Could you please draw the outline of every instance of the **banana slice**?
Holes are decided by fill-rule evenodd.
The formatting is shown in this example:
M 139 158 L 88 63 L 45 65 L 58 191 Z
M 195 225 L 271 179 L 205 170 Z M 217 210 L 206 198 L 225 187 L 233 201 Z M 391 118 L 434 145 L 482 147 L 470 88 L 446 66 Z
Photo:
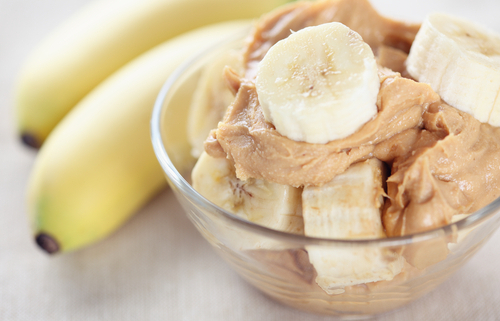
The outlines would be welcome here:
M 481 26 L 450 15 L 439 13 L 432 13 L 425 18 L 412 46 L 407 61 L 407 69 L 410 75 L 420 82 L 429 83 L 433 90 L 437 92 L 444 101 L 456 108 L 470 114 L 480 121 L 489 123 L 495 126 L 500 126 L 500 99 L 497 99 L 500 91 L 500 35 Z
M 301 189 L 257 179 L 250 179 L 246 181 L 241 181 L 236 177 L 234 167 L 226 158 L 213 158 L 203 151 L 192 172 L 192 187 L 210 201 L 228 211 L 242 218 L 269 228 L 296 234 L 304 234 L 301 204 Z M 253 239 L 241 240 L 242 248 L 249 249 L 265 248 L 270 249 L 281 249 L 263 238 L 263 237 Z M 243 237 L 240 233 L 239 238 Z
M 255 81 L 258 98 L 267 121 L 272 123 L 280 134 L 296 141 L 304 141 L 310 143 L 324 143 L 346 137 L 355 132 L 377 113 L 376 101 L 380 85 L 375 57 L 371 49 L 357 33 L 340 23 L 332 22 L 299 30 L 272 46 L 259 64 Z
M 376 159 L 371 159 L 364 162 L 354 164 L 327 184 L 319 187 L 305 187 L 302 194 L 304 227 L 305 235 L 317 237 L 341 239 L 373 239 L 386 237 L 381 223 L 381 210 L 383 203 L 383 184 L 386 175 L 383 163 Z M 400 255 L 389 250 L 375 247 L 349 247 L 330 249 L 317 246 L 308 246 L 307 250 L 309 254 L 310 261 L 317 271 L 316 283 L 329 294 L 341 294 L 346 286 L 391 279 L 402 271 L 404 260 Z
M 234 95 L 228 86 L 223 75 L 223 70 L 226 65 L 241 73 L 243 67 L 243 62 L 241 56 L 234 50 L 229 50 L 224 52 L 208 65 L 203 71 L 198 82 L 190 107 L 187 126 L 188 139 L 192 147 L 191 153 L 193 157 L 198 158 L 203 151 L 203 144 L 211 129 L 216 128 L 218 123 L 222 119 L 227 107 L 231 104 L 234 99 Z

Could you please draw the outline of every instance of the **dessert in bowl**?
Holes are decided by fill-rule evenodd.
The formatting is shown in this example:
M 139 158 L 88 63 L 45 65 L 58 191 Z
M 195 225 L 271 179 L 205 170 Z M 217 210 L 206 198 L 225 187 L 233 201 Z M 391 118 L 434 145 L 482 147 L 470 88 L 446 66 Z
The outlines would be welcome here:
M 300 2 L 281 8 L 259 20 L 251 30 L 213 48 L 180 67 L 167 81 L 158 98 L 152 120 L 152 139 L 156 154 L 170 184 L 191 221 L 210 244 L 243 278 L 279 302 L 311 312 L 353 317 L 363 317 L 392 310 L 414 300 L 440 284 L 479 249 L 500 224 L 495 174 L 477 170 L 493 168 L 496 159 L 495 127 L 447 104 L 429 84 L 416 81 L 410 67 L 426 72 L 418 63 L 408 64 L 408 54 L 421 27 L 380 17 L 365 0 Z M 341 130 L 324 135 L 329 130 L 321 122 L 326 116 L 295 123 L 294 117 L 304 119 L 320 102 L 307 99 L 325 96 L 330 87 L 342 88 L 338 75 L 357 80 L 341 91 L 357 93 L 342 99 L 333 109 L 354 108 L 327 120 Z M 324 44 L 333 33 L 337 39 L 346 39 L 356 50 L 345 55 L 349 57 L 363 53 L 356 66 L 335 64 L 335 69 L 327 62 L 340 60 L 337 51 L 317 54 L 307 48 L 332 48 Z M 326 61 L 327 66 L 309 73 L 293 72 L 305 64 L 311 69 Z M 307 112 L 302 114 L 286 108 L 305 104 Z M 469 157 L 492 155 L 472 166 Z M 289 91 L 277 98 L 275 93 L 282 89 L 267 90 L 275 85 Z M 358 85 L 370 86 L 376 90 L 350 91 Z M 303 78 L 297 84 L 287 81 L 298 75 Z M 349 118 L 365 118 L 355 126 Z M 294 136 L 298 126 L 303 136 Z M 313 45 L 300 47 L 310 39 Z M 328 81 L 315 81 L 321 76 Z

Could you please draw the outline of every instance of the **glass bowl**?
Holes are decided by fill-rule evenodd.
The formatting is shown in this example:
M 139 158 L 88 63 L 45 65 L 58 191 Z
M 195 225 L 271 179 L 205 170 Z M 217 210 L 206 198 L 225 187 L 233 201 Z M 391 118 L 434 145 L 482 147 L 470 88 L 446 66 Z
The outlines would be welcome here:
M 241 46 L 244 35 L 237 35 L 182 65 L 168 78 L 157 98 L 151 121 L 151 133 L 154 150 L 168 182 L 192 223 L 215 250 L 241 277 L 273 299 L 297 309 L 316 313 L 340 316 L 346 318 L 364 318 L 395 309 L 415 300 L 433 289 L 445 280 L 478 251 L 500 224 L 500 198 L 482 209 L 464 218 L 444 227 L 408 236 L 369 240 L 335 240 L 301 236 L 273 230 L 242 219 L 213 204 L 198 193 L 190 184 L 190 172 L 196 160 L 191 156 L 186 132 L 189 104 L 202 70 L 215 58 L 227 50 Z M 377 253 L 404 258 L 403 270 L 391 280 L 355 285 L 327 293 L 316 283 L 317 273 L 308 256 L 312 251 L 334 255 L 341 253 L 357 253 L 362 256 Z M 346 262 L 343 258 L 342 264 L 356 265 L 356 261 Z

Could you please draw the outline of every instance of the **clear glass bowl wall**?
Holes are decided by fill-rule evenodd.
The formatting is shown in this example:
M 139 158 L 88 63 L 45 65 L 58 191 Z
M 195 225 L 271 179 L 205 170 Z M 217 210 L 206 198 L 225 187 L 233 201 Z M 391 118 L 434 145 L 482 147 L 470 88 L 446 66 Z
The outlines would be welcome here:
M 445 227 L 414 235 L 385 239 L 352 241 L 324 239 L 293 235 L 269 229 L 244 220 L 214 205 L 193 189 L 189 182 L 190 172 L 196 160 L 189 156 L 190 148 L 186 133 L 189 101 L 195 89 L 201 70 L 223 51 L 241 46 L 242 36 L 230 41 L 214 46 L 211 50 L 184 64 L 168 78 L 157 99 L 151 122 L 152 142 L 158 159 L 164 171 L 168 182 L 192 223 L 215 250 L 240 276 L 270 297 L 291 307 L 311 312 L 341 316 L 348 318 L 361 318 L 389 311 L 415 300 L 439 285 L 469 259 L 489 238 L 500 224 L 499 200 L 461 220 Z M 308 252 L 312 250 L 329 251 L 334 254 L 343 251 L 357 251 L 361 253 L 372 253 L 378 251 L 404 256 L 405 262 L 402 272 L 390 281 L 381 281 L 351 286 L 330 295 L 317 285 L 315 268 L 309 263 Z

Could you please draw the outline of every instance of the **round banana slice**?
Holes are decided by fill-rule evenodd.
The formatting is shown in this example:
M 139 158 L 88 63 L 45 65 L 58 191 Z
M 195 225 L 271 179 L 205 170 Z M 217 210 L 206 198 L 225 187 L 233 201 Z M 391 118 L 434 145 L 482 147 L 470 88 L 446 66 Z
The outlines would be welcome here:
M 432 13 L 425 18 L 412 46 L 407 61 L 407 69 L 410 75 L 420 82 L 428 83 L 441 97 L 445 102 L 462 111 L 469 113 L 481 122 L 487 122 L 496 126 L 500 126 L 500 99 L 497 99 L 500 88 L 500 36 L 484 27 L 451 15 L 439 13 Z
M 255 81 L 258 98 L 267 121 L 272 123 L 280 134 L 296 141 L 304 141 L 310 143 L 326 143 L 333 140 L 344 138 L 354 133 L 365 123 L 377 114 L 376 102 L 380 84 L 376 62 L 372 50 L 357 33 L 340 23 L 333 22 L 299 30 L 272 46 L 259 64 Z

